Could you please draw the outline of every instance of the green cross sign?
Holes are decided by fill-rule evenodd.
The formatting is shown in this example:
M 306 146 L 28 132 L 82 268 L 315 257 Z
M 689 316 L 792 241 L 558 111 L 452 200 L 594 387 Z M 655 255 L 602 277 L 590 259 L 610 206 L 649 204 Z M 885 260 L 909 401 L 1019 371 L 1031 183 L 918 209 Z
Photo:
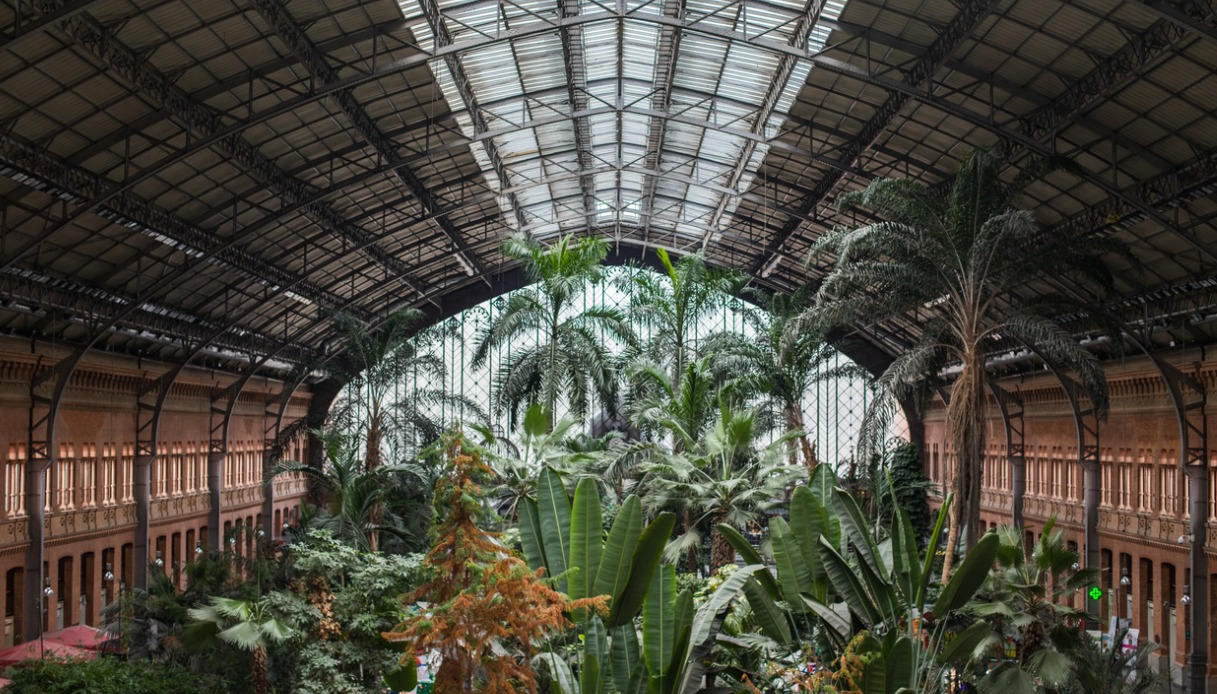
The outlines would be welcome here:
M 1100 600 L 1103 595 L 1102 589 L 1096 586 L 1097 587 L 1092 587 L 1089 591 L 1089 597 L 1093 600 Z

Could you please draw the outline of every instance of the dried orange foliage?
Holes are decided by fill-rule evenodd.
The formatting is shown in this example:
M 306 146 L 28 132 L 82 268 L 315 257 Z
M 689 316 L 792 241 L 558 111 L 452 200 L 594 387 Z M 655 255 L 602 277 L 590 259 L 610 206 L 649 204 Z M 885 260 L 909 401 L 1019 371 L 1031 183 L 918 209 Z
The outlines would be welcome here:
M 432 604 L 423 614 L 410 618 L 383 636 L 390 641 L 407 641 L 410 645 L 403 664 L 417 654 L 437 650 L 442 658 L 433 689 L 434 694 L 454 694 L 476 690 L 494 694 L 511 694 L 522 691 L 537 693 L 536 677 L 528 662 L 534 654 L 533 643 L 570 626 L 565 613 L 579 608 L 605 609 L 606 597 L 573 601 L 542 583 L 539 571 L 534 573 L 498 541 L 498 534 L 484 530 L 477 524 L 485 512 L 481 501 L 482 491 L 478 482 L 492 473 L 476 450 L 470 450 L 458 434 L 446 441 L 448 469 L 437 483 L 435 498 L 437 523 L 435 544 L 423 562 L 427 582 L 406 598 L 407 604 L 422 600 Z

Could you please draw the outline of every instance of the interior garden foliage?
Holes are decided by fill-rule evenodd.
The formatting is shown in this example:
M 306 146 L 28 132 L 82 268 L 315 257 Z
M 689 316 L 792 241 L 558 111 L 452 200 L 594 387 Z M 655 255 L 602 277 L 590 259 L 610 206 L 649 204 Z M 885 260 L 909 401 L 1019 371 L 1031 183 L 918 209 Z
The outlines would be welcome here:
M 815 693 L 820 694 L 1091 694 L 1146 691 L 1154 686 L 1149 647 L 1129 651 L 1097 642 L 1081 593 L 1098 579 L 1052 522 L 1029 541 L 1018 525 L 987 530 L 976 515 L 985 403 L 982 340 L 1022 339 L 1071 366 L 1101 407 L 1103 378 L 1095 362 L 1031 304 L 995 319 L 991 306 L 1016 277 L 1057 266 L 1027 267 L 1008 247 L 1040 239 L 1032 217 L 1014 206 L 1023 181 L 1001 181 L 996 156 L 981 150 L 966 158 L 952 188 L 934 191 L 896 180 L 878 181 L 841 201 L 879 214 L 883 220 L 826 235 L 815 248 L 836 258 L 824 282 L 789 294 L 757 292 L 739 274 L 710 267 L 700 255 L 656 253 L 655 268 L 616 276 L 621 309 L 586 303 L 591 287 L 605 288 L 607 245 L 595 240 L 511 238 L 504 250 L 535 284 L 508 297 L 472 343 L 475 367 L 500 358 L 487 402 L 471 402 L 439 388 L 449 368 L 437 346 L 455 337 L 407 309 L 373 327 L 336 315 L 335 334 L 344 351 L 333 372 L 350 382 L 327 423 L 310 434 L 319 454 L 311 461 L 279 461 L 274 474 L 304 473 L 319 500 L 278 545 L 258 541 L 252 558 L 220 550 L 189 563 L 185 591 L 158 574 L 149 591 L 129 591 L 104 613 L 108 629 L 130 660 L 33 664 L 10 672 L 16 692 L 228 692 L 328 694 L 399 691 L 579 694 Z M 920 450 L 887 427 L 864 427 L 854 455 L 828 457 L 804 411 L 816 384 L 871 377 L 841 360 L 827 338 L 834 327 L 912 309 L 926 313 L 925 337 L 872 382 L 879 411 L 930 387 L 947 386 L 947 429 L 957 449 L 954 490 L 936 489 L 925 476 Z M 1059 255 L 1100 286 L 1107 278 L 1088 245 Z M 732 327 L 711 318 L 729 307 L 739 318 Z M 943 366 L 961 367 L 947 385 Z

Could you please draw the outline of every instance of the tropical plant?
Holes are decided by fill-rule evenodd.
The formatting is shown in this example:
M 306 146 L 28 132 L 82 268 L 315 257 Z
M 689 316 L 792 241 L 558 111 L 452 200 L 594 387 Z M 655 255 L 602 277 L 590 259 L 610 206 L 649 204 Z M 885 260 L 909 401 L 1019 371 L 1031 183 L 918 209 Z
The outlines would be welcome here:
M 617 381 L 614 358 L 605 342 L 606 335 L 629 344 L 635 339 L 622 313 L 614 309 L 602 307 L 578 307 L 587 287 L 602 280 L 602 263 L 608 252 L 607 242 L 597 236 L 578 239 L 566 235 L 547 248 L 531 237 L 511 236 L 502 244 L 505 257 L 522 261 L 525 274 L 535 285 L 510 294 L 500 314 L 480 333 L 471 364 L 476 368 L 484 366 L 493 349 L 513 343 L 513 350 L 500 366 L 493 388 L 494 411 L 507 411 L 513 426 L 522 406 L 538 402 L 552 418 L 562 400 L 576 417 L 586 417 L 595 395 L 602 403 L 617 403 Z M 536 335 L 536 343 L 521 348 L 518 344 L 523 337 Z
M 400 649 L 384 640 L 380 634 L 398 624 L 405 615 L 399 596 L 418 587 L 422 555 L 401 556 L 382 552 L 363 552 L 331 535 L 327 530 L 307 530 L 287 547 L 290 583 L 267 594 L 267 606 L 281 621 L 292 628 L 292 636 L 272 648 L 270 652 L 280 678 L 275 689 L 300 694 L 362 694 L 381 690 L 383 675 L 394 670 L 401 655 Z
M 1061 530 L 1054 528 L 1055 520 L 1049 519 L 1038 541 L 1029 549 L 1024 545 L 1021 529 L 1010 526 L 999 528 L 996 535 L 1000 540 L 997 556 L 998 565 L 975 600 L 966 609 L 980 619 L 971 628 L 978 640 L 971 654 L 974 660 L 985 662 L 1012 643 L 1012 648 L 980 683 L 982 687 L 997 686 L 1010 694 L 1033 694 L 1067 687 L 1075 675 L 1074 655 L 1090 637 L 1082 628 L 1086 613 L 1067 604 L 1079 591 L 1094 584 L 1098 570 L 1091 568 L 1077 570 L 1078 552 L 1066 547 Z
M 1150 668 L 1149 659 L 1157 644 L 1147 643 L 1132 649 L 1126 649 L 1123 644 L 1127 632 L 1122 630 L 1117 633 L 1109 646 L 1105 647 L 1096 639 L 1087 637 L 1071 652 L 1074 672 L 1073 682 L 1061 691 L 1070 694 L 1146 694 L 1152 691 L 1157 691 L 1163 678 Z
M 5 676 L 11 680 L 4 688 L 7 694 L 160 694 L 170 692 L 177 694 L 213 694 L 224 691 L 224 683 L 218 678 L 178 665 L 168 665 L 156 661 L 136 659 L 99 658 L 94 660 L 80 660 L 30 659 L 6 671 Z
M 425 601 L 427 607 L 407 608 L 411 615 L 384 636 L 387 640 L 406 644 L 407 652 L 400 662 L 401 670 L 413 672 L 415 654 L 436 651 L 443 662 L 435 676 L 435 694 L 449 694 L 479 690 L 494 694 L 537 690 L 535 675 L 529 664 L 539 642 L 565 629 L 570 624 L 565 615 L 577 611 L 602 610 L 607 598 L 570 599 L 548 587 L 537 574 L 507 550 L 492 533 L 479 526 L 490 515 L 482 498 L 481 484 L 492 474 L 478 451 L 468 446 L 458 433 L 444 439 L 448 468 L 440 479 L 435 496 L 437 521 L 434 546 L 423 561 L 425 583 L 404 599 L 407 604 Z
M 342 357 L 331 367 L 347 385 L 347 395 L 336 403 L 329 416 L 331 430 L 357 430 L 361 433 L 363 450 L 362 473 L 372 473 L 383 464 L 386 444 L 400 455 L 434 441 L 450 423 L 437 420 L 437 412 L 451 411 L 472 419 L 486 420 L 476 402 L 427 384 L 443 382 L 446 364 L 432 349 L 444 335 L 444 327 L 419 330 L 423 314 L 415 309 L 401 309 L 389 314 L 377 327 L 370 327 L 351 316 L 339 313 L 334 316 L 333 323 Z M 375 527 L 384 524 L 385 500 L 381 495 L 367 500 L 368 522 Z M 372 549 L 379 548 L 379 532 L 366 535 Z
M 569 444 L 572 434 L 579 422 L 566 416 L 554 421 L 541 405 L 534 403 L 527 408 L 517 441 L 495 435 L 491 428 L 473 427 L 482 438 L 480 445 L 484 457 L 493 472 L 491 494 L 496 512 L 507 521 L 514 522 L 518 519 L 518 508 L 523 499 L 536 499 L 536 482 L 541 471 L 548 466 L 563 472 L 581 473 L 588 469 L 594 469 L 601 455 L 599 451 L 574 450 Z
M 655 437 L 671 436 L 671 451 L 678 452 L 692 449 L 711 426 L 718 411 L 723 394 L 720 387 L 724 381 L 713 373 L 711 358 L 704 357 L 687 363 L 680 377 L 671 377 L 660 365 L 650 362 L 635 362 L 630 371 L 631 381 L 639 392 L 630 405 L 631 423 L 642 431 Z
M 426 471 L 416 465 L 382 465 L 370 470 L 363 463 L 350 437 L 340 432 L 312 431 L 313 436 L 325 447 L 325 466 L 320 468 L 294 461 L 283 461 L 275 467 L 272 474 L 299 473 L 308 476 L 328 500 L 326 512 L 314 517 L 312 523 L 317 527 L 326 529 L 361 549 L 375 551 L 380 545 L 380 535 L 384 533 L 397 536 L 408 543 L 413 540 L 402 529 L 402 524 L 395 513 L 386 512 L 386 501 L 396 475 L 407 475 L 422 479 L 430 477 Z
M 754 412 L 736 411 L 723 406 L 707 435 L 692 444 L 694 448 L 685 452 L 659 456 L 656 460 L 642 465 L 644 498 L 649 509 L 682 509 L 690 520 L 683 534 L 669 545 L 668 556 L 673 559 L 694 552 L 702 544 L 702 527 L 710 531 L 711 543 L 710 568 L 712 572 L 735 560 L 736 552 L 715 527 L 726 525 L 742 531 L 764 519 L 764 512 L 782 503 L 802 475 L 803 469 L 785 464 L 784 451 L 787 442 L 802 434 L 794 430 L 766 445 L 759 444 L 761 435 Z
M 753 334 L 744 334 L 738 331 L 721 331 L 707 338 L 706 351 L 713 355 L 716 370 L 732 375 L 737 387 L 750 395 L 760 396 L 766 405 L 776 410 L 787 431 L 802 432 L 797 438 L 791 440 L 790 458 L 793 463 L 800 452 L 809 472 L 819 462 L 806 430 L 803 410 L 805 394 L 816 384 L 843 378 L 869 380 L 870 374 L 851 362 L 834 364 L 838 353 L 817 330 L 808 329 L 799 318 L 815 291 L 808 285 L 793 294 L 753 292 L 759 307 L 742 307 L 738 309 Z
M 286 639 L 292 632 L 288 626 L 272 615 L 265 598 L 254 601 L 217 597 L 212 598 L 209 604 L 189 609 L 189 615 L 194 622 L 183 631 L 183 642 L 190 650 L 200 650 L 219 641 L 250 653 L 252 657 L 251 683 L 254 694 L 267 694 L 270 690 L 268 648 L 270 644 Z
M 709 268 L 701 254 L 685 255 L 673 263 L 665 249 L 659 249 L 656 254 L 663 268 L 663 273 L 638 272 L 625 276 L 623 282 L 630 299 L 629 308 L 630 319 L 649 333 L 648 339 L 639 346 L 639 356 L 668 370 L 673 391 L 679 391 L 688 364 L 697 353 L 695 340 L 705 320 L 715 310 L 720 308 L 745 285 L 747 278 L 737 271 Z
M 888 397 L 881 399 L 881 411 L 890 413 L 908 389 L 936 381 L 948 363 L 958 365 L 947 405 L 946 422 L 955 461 L 952 518 L 944 576 L 949 576 L 960 532 L 969 548 L 980 539 L 979 505 L 987 407 L 985 357 L 992 348 L 1016 348 L 1029 344 L 1075 372 L 1101 415 L 1107 407 L 1106 385 L 1098 360 L 1045 312 L 1048 307 L 1020 298 L 1020 288 L 1037 278 L 1053 275 L 1075 278 L 1104 290 L 1111 286 L 1110 274 L 1097 255 L 1115 247 L 1113 242 L 1090 237 L 1057 237 L 1041 233 L 1032 213 L 1016 208 L 1021 189 L 1060 162 L 1052 161 L 1031 165 L 1009 183 L 1002 179 L 1002 161 L 996 153 L 978 148 L 965 157 L 947 194 L 909 180 L 881 179 L 838 199 L 841 211 L 862 207 L 883 219 L 854 228 L 838 228 L 822 236 L 813 246 L 812 257 L 836 257 L 818 292 L 807 319 L 817 325 L 845 326 L 910 315 L 923 326 L 919 340 L 892 363 L 879 379 Z

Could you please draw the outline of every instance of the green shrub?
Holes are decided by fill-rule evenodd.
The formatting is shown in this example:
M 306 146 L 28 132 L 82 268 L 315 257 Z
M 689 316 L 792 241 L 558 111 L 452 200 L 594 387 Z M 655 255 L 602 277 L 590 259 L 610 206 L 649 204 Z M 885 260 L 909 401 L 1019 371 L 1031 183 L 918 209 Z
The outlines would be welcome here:
M 4 689 L 5 694 L 114 694 L 213 694 L 224 691 L 222 680 L 194 672 L 186 668 L 146 660 L 124 661 L 114 658 L 104 657 L 90 661 L 31 660 L 9 669 L 6 675 L 13 682 Z

